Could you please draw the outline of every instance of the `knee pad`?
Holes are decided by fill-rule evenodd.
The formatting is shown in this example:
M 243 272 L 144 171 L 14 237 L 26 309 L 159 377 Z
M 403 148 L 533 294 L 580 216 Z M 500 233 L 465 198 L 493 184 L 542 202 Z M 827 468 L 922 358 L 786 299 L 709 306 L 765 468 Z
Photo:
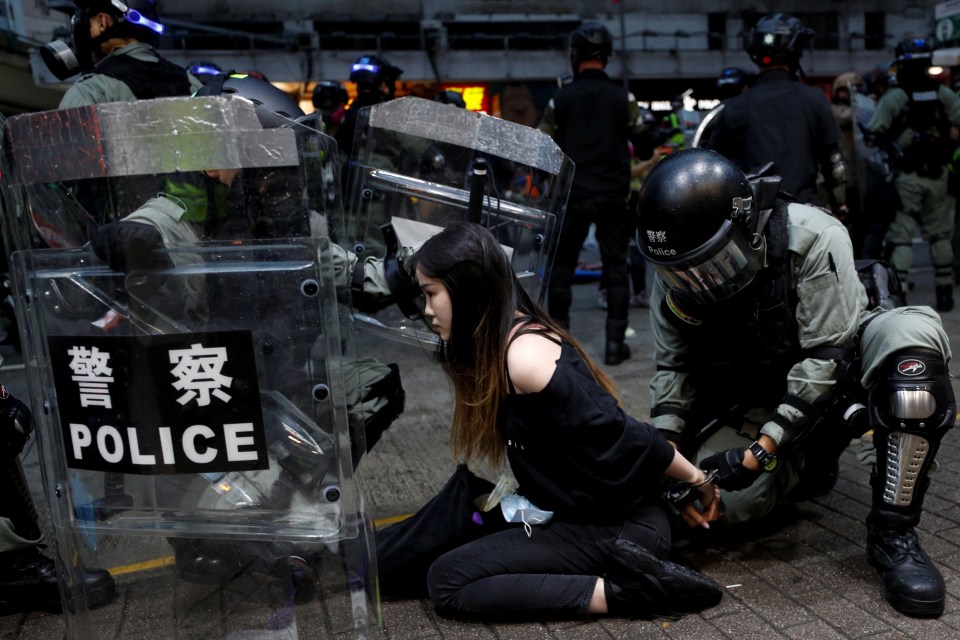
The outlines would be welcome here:
M 874 431 L 874 441 L 877 451 L 875 486 L 883 503 L 895 507 L 919 507 L 926 485 L 926 476 L 944 434 L 952 427 L 956 413 L 956 404 L 945 361 L 939 353 L 924 349 L 906 349 L 890 355 L 881 367 L 877 382 L 869 394 L 869 412 Z

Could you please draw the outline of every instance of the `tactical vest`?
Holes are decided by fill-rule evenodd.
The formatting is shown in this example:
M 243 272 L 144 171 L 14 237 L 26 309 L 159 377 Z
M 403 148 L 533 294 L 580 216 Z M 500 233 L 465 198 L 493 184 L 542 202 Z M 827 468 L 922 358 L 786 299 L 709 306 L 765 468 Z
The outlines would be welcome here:
M 691 304 L 671 291 L 672 300 L 691 316 L 702 320 L 698 325 L 682 320 L 670 308 L 666 298 L 661 301 L 663 315 L 677 330 L 688 345 L 692 360 L 686 368 L 694 377 L 693 383 L 697 388 L 697 402 L 721 411 L 734 406 L 768 406 L 773 408 L 781 402 L 786 392 L 786 377 L 789 370 L 801 357 L 795 310 L 798 301 L 788 278 L 787 202 L 777 199 L 774 205 L 768 222 L 763 232 L 767 249 L 767 266 L 758 272 L 751 286 L 727 300 L 707 306 Z
M 943 104 L 939 97 L 939 83 L 929 78 L 922 78 L 901 86 L 908 96 L 908 104 L 898 115 L 890 130 L 897 138 L 906 128 L 914 132 L 912 141 L 903 151 L 903 159 L 900 168 L 905 172 L 915 172 L 921 176 L 935 179 L 939 177 L 950 160 L 955 146 L 950 139 L 950 124 Z
M 96 67 L 94 72 L 123 81 L 138 99 L 147 99 L 167 97 L 187 96 L 191 94 L 191 88 L 187 73 L 184 69 L 162 58 L 157 61 L 144 61 L 125 54 L 105 58 Z

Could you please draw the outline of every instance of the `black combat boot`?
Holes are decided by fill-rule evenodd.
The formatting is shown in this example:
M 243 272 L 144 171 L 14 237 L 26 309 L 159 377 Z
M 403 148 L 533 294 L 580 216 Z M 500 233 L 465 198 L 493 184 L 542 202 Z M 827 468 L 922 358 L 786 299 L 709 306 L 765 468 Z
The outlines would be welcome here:
M 693 570 L 670 561 L 660 560 L 644 548 L 629 541 L 621 539 L 616 541 L 611 568 L 604 585 L 608 611 L 611 615 L 633 618 L 648 618 L 666 616 L 674 616 L 701 611 L 719 603 L 722 597 L 721 587 L 715 582 Z
M 631 353 L 629 346 L 622 340 L 607 340 L 606 344 L 604 361 L 606 365 L 618 365 L 630 357 Z
M 953 285 L 937 285 L 935 289 L 936 297 L 936 310 L 940 312 L 946 312 L 950 311 L 954 308 L 953 289 Z
M 912 527 L 901 532 L 891 528 L 868 524 L 867 553 L 869 561 L 881 574 L 887 599 L 895 609 L 907 615 L 918 617 L 938 617 L 943 613 L 945 602 L 945 583 L 940 572 L 920 546 L 918 536 Z
M 41 554 L 36 547 L 30 547 L 22 550 L 0 553 L 0 614 L 5 615 L 13 613 L 39 610 L 56 613 L 63 610 L 55 562 Z M 80 586 L 88 609 L 98 608 L 112 602 L 117 594 L 115 583 L 109 572 L 102 569 L 79 569 Z M 68 601 L 65 608 L 73 610 L 73 601 Z

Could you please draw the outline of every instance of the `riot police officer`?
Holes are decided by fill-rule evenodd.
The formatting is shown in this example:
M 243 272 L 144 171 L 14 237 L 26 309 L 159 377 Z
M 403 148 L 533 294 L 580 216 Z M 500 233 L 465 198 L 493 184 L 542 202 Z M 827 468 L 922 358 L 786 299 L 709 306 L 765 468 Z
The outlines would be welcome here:
M 312 95 L 312 104 L 320 114 L 324 130 L 328 135 L 335 136 L 346 115 L 345 106 L 349 99 L 347 91 L 341 83 L 334 81 L 319 81 L 314 88 Z
M 203 84 L 183 68 L 162 58 L 155 48 L 165 27 L 160 23 L 155 0 L 131 0 L 125 3 L 114 0 L 76 0 L 77 9 L 72 19 L 72 48 L 61 41 L 50 42 L 40 49 L 45 63 L 58 78 L 65 80 L 79 71 L 83 74 L 61 99 L 60 109 L 119 101 L 189 95 Z
M 396 82 L 404 71 L 393 65 L 383 57 L 375 55 L 364 55 L 357 59 L 352 68 L 348 79 L 356 84 L 357 96 L 350 104 L 345 117 L 336 136 L 338 145 L 346 155 L 351 152 L 357 123 L 357 114 L 360 109 L 393 99 L 396 91 Z
M 571 284 L 582 246 L 591 224 L 595 223 L 603 270 L 601 286 L 607 291 L 606 343 L 604 360 L 607 365 L 617 365 L 630 356 L 630 348 L 623 342 L 628 321 L 630 289 L 627 262 L 629 230 L 632 220 L 627 208 L 630 185 L 630 156 L 628 142 L 632 142 L 638 159 L 649 159 L 655 146 L 655 138 L 644 128 L 638 103 L 627 90 L 612 82 L 604 71 L 612 50 L 612 36 L 601 23 L 587 22 L 576 29 L 570 36 L 570 59 L 574 74 L 574 81 L 560 89 L 548 104 L 539 125 L 576 164 L 572 188 L 562 226 L 549 284 L 548 306 L 551 316 L 566 326 L 569 322 L 569 311 L 572 300 Z
M 827 100 L 821 91 L 796 80 L 801 73 L 800 62 L 803 48 L 814 33 L 794 16 L 782 12 L 762 17 L 745 36 L 745 49 L 760 71 L 749 90 L 724 102 L 713 131 L 703 146 L 717 151 L 731 159 L 744 171 L 750 171 L 772 161 L 785 191 L 806 202 L 816 203 L 818 168 L 830 190 L 830 204 L 836 214 L 842 216 L 845 210 L 846 163 L 839 148 L 840 133 Z
M 918 229 L 929 242 L 932 263 L 935 271 L 936 308 L 941 312 L 953 309 L 953 252 L 951 241 L 954 228 L 955 198 L 947 190 L 948 177 L 946 167 L 951 160 L 960 124 L 960 97 L 927 74 L 932 58 L 932 49 L 926 37 L 906 36 L 896 46 L 896 87 L 891 87 L 882 97 L 867 128 L 871 135 L 868 140 L 881 147 L 895 145 L 903 152 L 894 160 L 898 173 L 895 183 L 901 206 L 888 228 L 885 240 L 885 252 L 896 269 L 902 281 L 906 282 L 913 259 L 912 240 Z
M 644 255 L 657 272 L 651 303 L 657 372 L 651 382 L 653 424 L 705 469 L 716 469 L 726 508 L 725 521 L 732 524 L 765 516 L 787 495 L 828 491 L 836 476 L 800 474 L 813 458 L 830 454 L 835 460 L 854 437 L 872 427 L 877 459 L 872 475 L 872 507 L 867 520 L 867 554 L 882 576 L 887 598 L 896 609 L 911 616 L 939 616 L 945 607 L 944 579 L 921 548 L 914 527 L 919 523 L 930 468 L 943 435 L 953 424 L 956 406 L 947 365 L 952 352 L 938 316 L 929 307 L 868 308 L 868 298 L 855 267 L 850 239 L 843 225 L 820 209 L 783 197 L 776 176 L 751 180 L 730 160 L 710 150 L 692 149 L 667 156 L 647 177 L 640 194 L 637 240 Z

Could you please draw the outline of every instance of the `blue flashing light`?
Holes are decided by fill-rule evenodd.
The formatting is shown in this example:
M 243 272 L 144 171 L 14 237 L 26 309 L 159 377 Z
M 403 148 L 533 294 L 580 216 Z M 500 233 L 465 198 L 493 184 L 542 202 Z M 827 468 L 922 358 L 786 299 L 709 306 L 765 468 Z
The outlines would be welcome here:
M 377 65 L 357 63 L 352 66 L 352 71 L 369 71 L 375 73 L 379 72 L 379 68 Z
M 138 25 L 146 27 L 156 33 L 161 35 L 164 33 L 165 29 L 164 25 L 149 19 L 136 10 L 130 9 L 124 14 L 124 18 L 129 22 Z
M 195 65 L 188 70 L 195 75 L 217 75 L 223 72 L 222 70 L 216 67 L 211 66 L 199 65 Z

